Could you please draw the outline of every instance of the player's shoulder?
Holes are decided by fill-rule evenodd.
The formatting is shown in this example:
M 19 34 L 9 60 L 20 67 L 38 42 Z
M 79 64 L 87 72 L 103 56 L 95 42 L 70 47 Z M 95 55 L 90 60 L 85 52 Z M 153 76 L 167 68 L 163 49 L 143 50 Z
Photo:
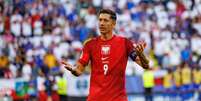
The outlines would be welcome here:
M 128 41 L 129 39 L 127 37 L 120 35 L 115 35 L 117 39 L 125 41 Z
M 92 44 L 95 40 L 96 42 L 97 38 L 90 38 L 86 39 L 83 43 L 83 45 Z
M 127 47 L 127 45 L 130 46 L 135 42 L 133 39 L 123 36 L 119 36 L 121 35 L 117 36 L 119 44 L 120 43 L 122 43 L 126 45 Z

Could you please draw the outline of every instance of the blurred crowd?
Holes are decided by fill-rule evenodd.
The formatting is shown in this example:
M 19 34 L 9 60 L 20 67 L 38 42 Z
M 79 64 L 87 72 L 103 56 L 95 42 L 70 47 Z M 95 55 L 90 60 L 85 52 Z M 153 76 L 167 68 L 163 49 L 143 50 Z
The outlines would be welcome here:
M 6 79 L 22 77 L 27 80 L 30 81 L 37 79 L 41 82 L 46 81 L 39 78 L 51 78 L 50 76 L 61 75 L 60 66 L 61 68 L 60 62 L 62 59 L 70 61 L 73 64 L 78 57 L 83 46 L 84 41 L 92 37 L 99 35 L 98 26 L 97 12 L 102 8 L 108 8 L 117 12 L 117 24 L 114 33 L 128 38 L 134 42 L 144 41 L 148 43 L 145 53 L 148 55 L 151 62 L 150 65 L 153 70 L 163 70 L 175 72 L 181 68 L 188 67 L 184 70 L 188 71 L 187 74 L 190 74 L 189 78 L 197 77 L 196 83 L 201 84 L 201 4 L 201 0 L 0 0 L 0 78 L 8 78 Z M 134 75 L 133 65 L 128 65 L 127 75 Z M 195 83 L 194 81 L 190 79 L 190 83 Z M 184 75 L 186 74 L 179 73 L 179 75 Z M 45 88 L 37 88 L 41 90 Z

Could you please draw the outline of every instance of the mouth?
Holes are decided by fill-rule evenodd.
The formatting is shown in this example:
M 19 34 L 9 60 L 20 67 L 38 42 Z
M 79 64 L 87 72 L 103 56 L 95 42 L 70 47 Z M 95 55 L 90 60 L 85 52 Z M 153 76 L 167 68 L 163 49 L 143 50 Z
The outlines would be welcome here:
M 104 27 L 99 27 L 100 31 L 105 31 L 106 28 Z

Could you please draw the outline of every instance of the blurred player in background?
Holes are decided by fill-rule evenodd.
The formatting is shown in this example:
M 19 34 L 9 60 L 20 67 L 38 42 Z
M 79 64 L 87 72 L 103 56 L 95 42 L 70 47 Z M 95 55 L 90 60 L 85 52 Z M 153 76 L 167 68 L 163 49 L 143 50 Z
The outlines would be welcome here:
M 129 57 L 134 61 L 145 69 L 149 69 L 149 62 L 143 52 L 145 47 L 146 47 L 146 43 L 145 42 L 133 43 L 129 40 L 123 37 L 118 36 L 113 33 L 113 30 L 116 24 L 116 14 L 112 10 L 106 9 L 101 9 L 98 15 L 99 23 L 99 27 L 100 33 L 101 35 L 86 42 L 82 51 L 80 58 L 77 62 L 75 66 L 73 66 L 68 63 L 64 61 L 62 61 L 62 63 L 66 69 L 70 71 L 73 75 L 77 76 L 81 75 L 84 71 L 86 65 L 91 61 L 91 71 L 90 88 L 89 95 L 87 101 L 128 101 L 127 99 L 125 87 L 125 71 L 127 63 L 128 57 Z

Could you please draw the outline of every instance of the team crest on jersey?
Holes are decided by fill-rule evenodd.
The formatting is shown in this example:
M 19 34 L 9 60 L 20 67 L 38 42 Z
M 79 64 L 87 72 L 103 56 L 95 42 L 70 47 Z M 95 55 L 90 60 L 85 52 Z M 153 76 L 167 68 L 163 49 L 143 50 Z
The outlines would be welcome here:
M 102 55 L 106 55 L 110 54 L 110 45 L 104 45 L 102 46 L 101 47 L 101 53 Z

